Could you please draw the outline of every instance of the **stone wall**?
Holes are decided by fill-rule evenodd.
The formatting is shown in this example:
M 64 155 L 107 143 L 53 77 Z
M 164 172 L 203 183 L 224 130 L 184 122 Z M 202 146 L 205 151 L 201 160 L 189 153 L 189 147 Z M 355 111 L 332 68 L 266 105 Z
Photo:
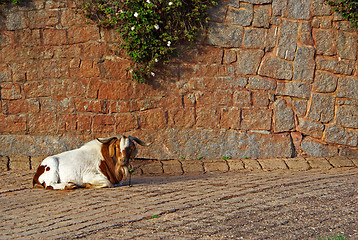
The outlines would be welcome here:
M 140 157 L 156 159 L 175 159 L 220 158 L 227 156 L 234 158 L 269 158 L 302 156 L 317 157 L 357 155 L 358 119 L 357 32 L 326 5 L 323 0 L 234 0 L 220 1 L 219 5 L 210 11 L 211 19 L 207 36 L 201 38 L 199 44 L 189 50 L 183 47 L 178 57 L 149 83 L 141 84 L 131 81 L 126 70 L 130 63 L 116 43 L 118 36 L 116 32 L 100 28 L 86 20 L 76 9 L 74 2 L 69 0 L 45 1 L 32 0 L 20 6 L 0 7 L 0 155 L 3 160 L 15 155 L 32 157 L 51 154 L 74 148 L 93 138 L 123 133 L 139 137 L 146 141 L 154 141 L 150 148 L 140 147 Z

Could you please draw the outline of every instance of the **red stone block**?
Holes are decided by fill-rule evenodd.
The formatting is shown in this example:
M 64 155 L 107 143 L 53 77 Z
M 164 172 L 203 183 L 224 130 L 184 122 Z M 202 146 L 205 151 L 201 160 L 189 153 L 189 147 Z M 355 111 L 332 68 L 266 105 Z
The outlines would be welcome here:
M 105 100 L 90 100 L 85 106 L 85 111 L 89 112 L 100 113 L 109 113 L 109 102 Z
M 86 25 L 82 26 L 74 25 L 76 26 L 72 26 L 67 30 L 68 34 L 68 38 L 69 44 L 81 43 L 91 41 L 91 40 L 95 41 L 100 39 L 99 30 L 99 28 L 95 25 Z
M 108 133 L 113 133 L 115 130 L 115 120 L 114 116 L 110 115 L 97 115 L 93 117 L 93 132 Z
M 60 115 L 58 118 L 58 131 L 62 132 L 71 131 L 75 131 L 77 128 L 77 115 Z
M 62 27 L 70 27 L 76 25 L 83 25 L 87 23 L 88 21 L 88 20 L 83 14 L 79 13 L 78 13 L 73 9 L 72 9 L 67 8 L 62 11 L 61 12 L 61 19 L 60 19 Z
M 20 84 L 12 83 L 2 83 L 1 85 L 0 83 L 1 94 L 1 96 L 0 94 L 2 100 L 10 100 L 21 99 L 22 97 L 21 87 Z
M 128 78 L 129 77 L 127 69 L 130 67 L 130 62 L 128 61 L 119 61 L 121 62 L 116 61 L 106 60 L 100 65 L 103 66 L 103 73 L 108 77 L 113 79 L 114 80 L 123 80 Z
M 0 116 L 0 132 L 3 133 L 17 133 L 24 132 L 27 130 L 26 123 L 26 116 L 10 115 L 8 116 Z
M 39 69 L 39 76 L 45 78 L 65 78 L 69 77 L 69 61 L 65 59 L 52 59 L 48 60 L 45 60 L 40 62 Z
M 199 127 L 207 128 L 212 129 L 218 128 L 219 123 L 220 119 L 220 112 L 218 112 L 218 110 L 214 108 L 198 108 L 196 112 L 197 119 L 196 120 L 196 126 Z
M 98 97 L 99 90 L 103 82 L 101 79 L 97 78 L 91 78 L 89 81 L 88 87 L 88 91 L 87 96 L 89 98 L 93 98 L 97 99 Z
M 255 106 L 262 107 L 267 107 L 269 104 L 269 93 L 266 91 L 253 91 L 252 94 L 253 105 Z
M 45 97 L 50 96 L 51 94 L 48 81 L 44 80 L 42 81 L 30 81 L 25 83 L 24 86 L 24 91 L 26 98 Z
M 91 130 L 92 121 L 92 117 L 88 116 L 85 116 L 81 115 L 83 116 L 78 116 L 77 125 L 77 130 L 83 132 L 90 132 Z
M 130 112 L 131 108 L 131 102 L 129 101 L 115 101 L 110 104 L 110 112 L 113 113 L 121 113 Z
M 92 77 L 96 77 L 100 76 L 100 72 L 99 70 L 98 63 L 90 60 L 83 60 L 85 61 L 81 61 L 80 68 L 81 75 L 82 77 L 86 77 L 90 78 Z
M 120 82 L 116 81 L 106 81 L 108 82 L 104 82 L 100 85 L 98 93 L 98 98 L 101 99 L 118 100 L 120 97 L 120 89 L 122 84 Z
M 182 108 L 180 109 L 170 109 L 168 112 L 168 118 L 169 116 L 168 125 L 170 127 L 177 127 L 190 128 L 194 126 L 195 124 L 195 112 L 194 108 L 188 108 L 184 109 Z
M 40 112 L 40 103 L 38 99 L 27 99 L 28 113 L 36 113 Z
M 15 30 L 15 36 L 14 34 L 15 39 L 15 43 L 16 43 L 22 46 L 37 46 L 41 45 L 41 37 L 40 30 L 38 29 L 17 29 L 19 30 Z
M 107 42 L 89 41 L 91 42 L 86 42 L 81 44 L 81 55 L 83 59 L 95 59 L 102 58 L 106 55 L 113 55 L 113 52 L 110 52 L 110 47 Z M 117 66 L 117 68 L 124 68 L 124 69 L 129 66 L 129 61 L 128 61 L 121 59 L 121 66 Z M 102 71 L 103 74 L 107 74 L 106 69 L 103 73 Z M 117 58 L 117 53 L 115 53 Z M 101 64 L 102 68 L 103 64 Z M 125 57 L 126 56 L 122 57 L 125 58 Z
M 239 108 L 233 107 L 231 108 L 225 108 L 221 109 L 221 115 L 220 124 L 221 128 L 228 129 L 236 129 L 236 130 L 240 129 L 241 117 L 241 111 Z
M 174 108 L 178 108 L 183 107 L 183 99 L 181 95 L 168 95 L 170 96 L 165 96 L 159 100 L 158 107 L 166 109 Z
M 43 28 L 47 26 L 54 26 L 58 24 L 59 22 L 59 11 L 57 10 L 34 10 L 32 11 L 28 11 L 29 25 L 30 29 Z
M 211 92 L 207 91 L 196 94 L 196 98 L 197 104 L 198 107 L 203 106 L 215 106 L 219 105 L 228 106 L 232 106 L 232 90 L 217 90 L 213 92 Z
M 233 95 L 233 105 L 236 107 L 245 108 L 247 108 L 251 107 L 252 103 L 251 96 L 251 92 L 246 90 L 236 90 Z
M 116 131 L 117 133 L 121 133 L 132 130 L 137 129 L 138 129 L 138 122 L 135 116 L 129 113 L 125 113 L 127 114 L 120 114 L 116 115 Z
M 272 115 L 272 110 L 266 109 L 255 109 L 245 110 L 245 108 L 242 112 L 242 121 L 241 125 L 242 129 L 247 130 L 269 130 L 271 129 L 271 125 L 272 119 L 271 121 Z
M 43 41 L 45 45 L 60 45 L 65 44 L 67 43 L 66 30 L 58 29 L 44 29 L 43 32 Z
M 7 114 L 16 114 L 27 113 L 28 109 L 28 102 L 25 100 L 13 100 L 9 101 L 4 101 L 3 104 L 4 113 Z
M 14 34 L 16 32 L 12 31 L 1 31 L 0 34 L 0 47 L 4 47 L 10 45 L 14 43 L 14 37 L 15 39 Z
M 142 129 L 165 129 L 167 126 L 168 119 L 167 112 L 162 109 L 152 109 L 147 111 L 139 112 L 138 116 L 139 118 L 139 127 Z
M 121 81 L 119 86 L 120 98 L 122 100 L 126 100 L 135 98 L 139 96 L 136 92 L 134 92 L 133 86 L 133 82 L 129 82 Z M 141 96 L 145 96 L 147 95 L 143 95 Z

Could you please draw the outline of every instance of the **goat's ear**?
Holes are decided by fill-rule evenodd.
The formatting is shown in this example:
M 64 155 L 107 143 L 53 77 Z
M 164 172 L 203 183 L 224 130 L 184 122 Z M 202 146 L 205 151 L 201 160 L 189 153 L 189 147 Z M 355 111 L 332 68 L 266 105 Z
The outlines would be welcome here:
M 115 153 L 115 142 L 113 142 L 113 143 L 109 145 L 109 155 L 110 157 L 114 157 Z
M 117 137 L 109 137 L 107 138 L 97 138 L 97 139 L 100 143 L 105 144 L 110 142 L 114 139 L 117 139 Z

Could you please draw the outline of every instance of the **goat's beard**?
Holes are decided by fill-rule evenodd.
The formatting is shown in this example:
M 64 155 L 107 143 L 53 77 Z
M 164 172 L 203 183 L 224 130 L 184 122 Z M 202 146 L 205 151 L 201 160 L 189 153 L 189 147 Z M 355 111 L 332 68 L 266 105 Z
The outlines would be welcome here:
M 129 173 L 128 167 L 126 166 L 122 166 L 124 165 L 117 164 L 116 169 L 116 175 L 119 181 L 120 181 L 120 185 L 121 185 L 125 182 L 128 177 Z

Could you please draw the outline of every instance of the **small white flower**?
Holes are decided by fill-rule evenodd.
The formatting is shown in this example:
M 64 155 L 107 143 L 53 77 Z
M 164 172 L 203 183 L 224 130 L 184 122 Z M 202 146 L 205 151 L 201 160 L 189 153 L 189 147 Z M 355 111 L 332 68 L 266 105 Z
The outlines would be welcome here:
M 170 47 L 171 43 L 171 41 L 168 41 L 167 44 L 168 47 Z
M 168 5 L 170 6 L 174 3 L 171 2 L 169 2 Z
M 156 30 L 160 30 L 158 29 L 160 28 L 158 24 L 155 24 L 154 27 Z
M 149 4 L 151 3 L 150 0 L 145 1 Z
M 158 62 L 158 59 L 156 57 L 155 62 Z
M 134 17 L 138 17 L 139 14 L 136 12 L 134 13 Z
M 131 30 L 134 31 L 135 27 L 131 27 Z
M 153 73 L 152 71 L 151 74 L 154 78 L 155 74 L 154 71 Z

